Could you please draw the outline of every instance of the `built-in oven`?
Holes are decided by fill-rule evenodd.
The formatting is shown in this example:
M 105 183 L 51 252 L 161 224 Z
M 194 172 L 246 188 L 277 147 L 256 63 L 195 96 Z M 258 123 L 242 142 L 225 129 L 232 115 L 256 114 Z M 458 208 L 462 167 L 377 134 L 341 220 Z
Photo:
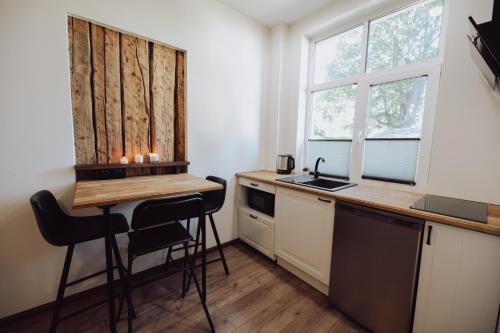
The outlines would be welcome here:
M 247 205 L 253 209 L 269 216 L 274 217 L 275 205 L 275 194 L 266 192 L 252 188 L 247 188 Z

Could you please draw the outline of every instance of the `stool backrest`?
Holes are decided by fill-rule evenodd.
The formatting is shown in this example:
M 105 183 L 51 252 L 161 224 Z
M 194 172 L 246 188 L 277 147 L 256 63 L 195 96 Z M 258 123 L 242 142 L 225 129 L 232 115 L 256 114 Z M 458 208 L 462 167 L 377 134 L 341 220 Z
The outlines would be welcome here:
M 214 176 L 207 176 L 206 179 L 207 180 L 223 185 L 223 189 L 219 190 L 211 191 L 202 193 L 205 201 L 207 213 L 214 213 L 221 209 L 224 203 L 226 194 L 227 184 L 226 180 L 222 178 Z
M 179 196 L 167 198 L 150 200 L 145 201 L 139 204 L 134 210 L 132 218 L 131 227 L 134 230 L 138 230 L 152 227 L 168 223 L 169 222 L 184 220 L 194 218 L 204 219 L 205 213 L 205 206 L 202 194 L 196 194 Z
M 68 216 L 63 212 L 54 196 L 50 191 L 42 190 L 32 195 L 30 199 L 30 203 L 32 207 L 39 229 L 44 239 L 49 243 L 56 246 L 62 246 L 67 245 L 63 235 L 64 235 L 65 226 L 64 224 Z

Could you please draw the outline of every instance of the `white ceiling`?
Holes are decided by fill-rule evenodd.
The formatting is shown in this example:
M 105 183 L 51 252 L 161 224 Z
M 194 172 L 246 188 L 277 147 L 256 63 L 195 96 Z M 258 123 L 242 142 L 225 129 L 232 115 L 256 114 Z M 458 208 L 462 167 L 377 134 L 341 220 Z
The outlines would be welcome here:
M 250 17 L 266 25 L 271 26 L 281 23 L 290 23 L 299 19 L 311 13 L 332 1 L 333 0 L 219 0 L 222 2 L 245 15 Z

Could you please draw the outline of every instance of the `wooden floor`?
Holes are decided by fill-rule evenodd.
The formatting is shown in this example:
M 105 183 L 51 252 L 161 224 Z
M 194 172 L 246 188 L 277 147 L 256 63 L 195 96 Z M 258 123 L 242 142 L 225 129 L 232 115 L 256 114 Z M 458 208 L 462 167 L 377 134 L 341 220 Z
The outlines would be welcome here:
M 207 303 L 217 332 L 363 332 L 363 330 L 330 307 L 327 297 L 314 289 L 246 245 L 238 242 L 224 249 L 231 274 L 226 276 L 220 263 L 209 265 L 207 276 Z M 209 327 L 195 289 L 192 288 L 183 300 L 180 296 L 181 278 L 178 274 L 134 290 L 133 299 L 137 315 L 133 323 L 134 332 L 209 332 Z M 61 323 L 57 332 L 108 332 L 107 315 L 107 305 L 102 305 L 90 311 Z M 48 332 L 51 312 L 47 310 L 22 321 L 0 329 L 3 332 Z M 126 320 L 120 320 L 118 327 L 119 332 L 126 332 Z M 217 252 L 212 252 L 209 256 L 214 256 Z M 69 307 L 79 306 L 79 303 Z

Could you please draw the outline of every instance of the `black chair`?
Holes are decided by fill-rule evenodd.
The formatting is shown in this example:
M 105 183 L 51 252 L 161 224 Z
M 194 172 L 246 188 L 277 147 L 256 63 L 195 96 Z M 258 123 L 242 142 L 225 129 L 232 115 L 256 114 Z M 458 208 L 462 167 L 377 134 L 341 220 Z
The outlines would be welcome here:
M 197 279 L 194 272 L 189 255 L 189 250 L 188 243 L 193 240 L 190 234 L 182 225 L 179 221 L 194 218 L 198 218 L 203 224 L 205 217 L 205 206 L 203 198 L 200 194 L 189 195 L 144 201 L 134 209 L 131 225 L 133 231 L 129 232 L 128 262 L 127 273 L 130 279 L 132 276 L 132 268 L 133 260 L 139 256 L 180 245 L 184 250 L 184 264 L 178 268 L 175 272 L 183 272 L 182 298 L 185 296 L 186 286 L 186 275 L 192 276 L 194 281 L 204 310 L 212 332 L 216 331 L 215 330 Z M 171 274 L 170 270 L 160 277 Z M 131 295 L 131 290 L 125 294 Z M 120 304 L 120 311 L 124 300 Z
M 29 199 L 40 231 L 44 239 L 49 243 L 55 246 L 66 246 L 68 247 L 59 285 L 50 328 L 51 333 L 56 332 L 58 323 L 108 301 L 108 298 L 97 303 L 67 315 L 63 318 L 59 318 L 60 310 L 63 303 L 64 294 L 66 287 L 82 282 L 90 278 L 106 273 L 106 270 L 101 271 L 79 279 L 69 283 L 67 282 L 70 266 L 75 245 L 81 243 L 93 240 L 100 239 L 105 237 L 105 223 L 103 215 L 95 216 L 78 217 L 65 214 L 50 191 L 44 190 L 36 193 Z M 121 214 L 110 214 L 110 223 L 111 231 L 113 235 L 127 232 L 129 230 L 126 218 Z M 114 250 L 116 262 L 121 264 L 121 260 L 118 259 L 119 253 L 115 237 L 113 236 L 111 242 Z M 125 275 L 125 270 L 123 266 L 116 266 L 120 275 L 121 281 L 124 281 Z
M 213 259 L 207 262 L 206 264 L 216 263 L 214 262 L 222 261 L 223 267 L 226 274 L 228 275 L 229 271 L 214 220 L 213 215 L 221 209 L 224 203 L 226 194 L 227 184 L 225 179 L 214 176 L 207 176 L 205 179 L 222 185 L 224 189 L 206 192 L 202 193 L 205 203 L 206 211 L 206 215 L 208 215 L 214 235 L 219 253 L 219 258 Z M 201 234 L 200 224 L 198 224 L 196 235 L 195 244 L 188 246 L 190 247 L 194 247 L 193 263 L 193 267 L 196 267 L 196 258 L 200 244 L 200 232 Z M 175 251 L 180 250 L 183 248 L 172 249 L 172 246 L 168 250 L 165 264 L 168 267 L 169 262 L 172 261 L 171 253 Z M 190 219 L 188 219 L 186 229 L 190 231 Z M 187 288 L 188 290 L 191 282 L 191 277 L 189 277 Z

